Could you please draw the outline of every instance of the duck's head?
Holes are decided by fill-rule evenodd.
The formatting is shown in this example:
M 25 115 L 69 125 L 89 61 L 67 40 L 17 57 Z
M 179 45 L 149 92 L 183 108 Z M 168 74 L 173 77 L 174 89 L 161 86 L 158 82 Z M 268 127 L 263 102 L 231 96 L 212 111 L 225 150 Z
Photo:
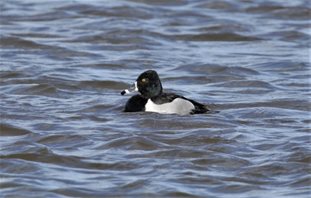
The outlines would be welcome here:
M 152 70 L 148 70 L 139 75 L 139 76 L 136 81 L 130 88 L 130 89 L 123 90 L 121 93 L 123 95 L 130 92 L 135 91 L 139 91 L 144 98 L 151 98 L 160 95 L 162 92 L 162 87 L 160 79 L 156 71 Z

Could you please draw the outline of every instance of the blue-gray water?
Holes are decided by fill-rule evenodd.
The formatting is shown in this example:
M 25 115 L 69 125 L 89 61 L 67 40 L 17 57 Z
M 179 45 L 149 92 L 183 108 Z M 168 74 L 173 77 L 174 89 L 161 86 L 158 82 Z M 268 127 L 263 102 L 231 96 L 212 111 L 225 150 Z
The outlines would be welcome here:
M 228 197 L 296 197 L 310 197 L 311 190 L 310 143 L 311 104 L 310 99 L 310 3 L 306 0 L 283 1 L 279 0 L 238 1 L 224 0 L 175 0 L 63 1 L 5 0 L 0 3 L 1 24 L 0 57 L 1 83 L 0 87 L 1 101 L 1 147 L 0 192 L 1 197 Z M 129 96 L 121 96 L 120 91 L 130 85 L 143 70 L 157 69 L 165 89 L 213 106 L 215 112 L 207 114 L 184 116 L 149 113 L 123 113 L 122 109 Z

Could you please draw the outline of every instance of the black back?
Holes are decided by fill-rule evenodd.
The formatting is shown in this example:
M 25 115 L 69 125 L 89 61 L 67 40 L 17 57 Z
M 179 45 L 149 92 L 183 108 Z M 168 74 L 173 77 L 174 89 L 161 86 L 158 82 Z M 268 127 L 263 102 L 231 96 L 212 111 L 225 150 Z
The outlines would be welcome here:
M 158 104 L 162 104 L 171 102 L 175 99 L 177 98 L 181 98 L 190 102 L 194 105 L 195 109 L 193 109 L 191 113 L 193 114 L 206 113 L 206 112 L 211 110 L 210 109 L 207 105 L 204 105 L 200 103 L 182 96 L 172 93 L 162 93 L 162 94 L 152 98 L 151 99 L 154 103 Z

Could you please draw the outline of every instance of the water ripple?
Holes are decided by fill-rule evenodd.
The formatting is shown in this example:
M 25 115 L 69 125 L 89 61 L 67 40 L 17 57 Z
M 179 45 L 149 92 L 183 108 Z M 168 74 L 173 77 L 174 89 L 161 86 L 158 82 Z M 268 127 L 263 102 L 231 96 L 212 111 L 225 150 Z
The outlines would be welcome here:
M 1 3 L 0 74 L 0 93 L 1 195 L 5 197 L 229 197 L 309 197 L 310 193 L 310 111 L 310 84 L 309 31 L 310 7 L 307 0 L 279 1 L 175 0 L 153 0 L 95 1 L 30 1 L 14 0 Z M 175 92 L 210 106 L 212 111 L 206 114 L 182 116 L 140 112 L 134 113 L 123 112 L 124 105 L 130 96 L 121 96 L 120 91 L 128 87 L 143 70 L 154 69 L 158 71 L 165 91 Z

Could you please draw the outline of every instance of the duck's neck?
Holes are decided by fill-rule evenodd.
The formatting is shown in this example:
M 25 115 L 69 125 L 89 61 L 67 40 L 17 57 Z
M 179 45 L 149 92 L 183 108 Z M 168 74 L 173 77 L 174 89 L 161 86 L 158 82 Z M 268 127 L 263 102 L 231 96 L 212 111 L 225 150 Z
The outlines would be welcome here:
M 161 103 L 159 101 L 162 95 L 162 91 L 161 93 L 157 95 L 150 98 L 149 99 L 153 102 L 157 104 Z

